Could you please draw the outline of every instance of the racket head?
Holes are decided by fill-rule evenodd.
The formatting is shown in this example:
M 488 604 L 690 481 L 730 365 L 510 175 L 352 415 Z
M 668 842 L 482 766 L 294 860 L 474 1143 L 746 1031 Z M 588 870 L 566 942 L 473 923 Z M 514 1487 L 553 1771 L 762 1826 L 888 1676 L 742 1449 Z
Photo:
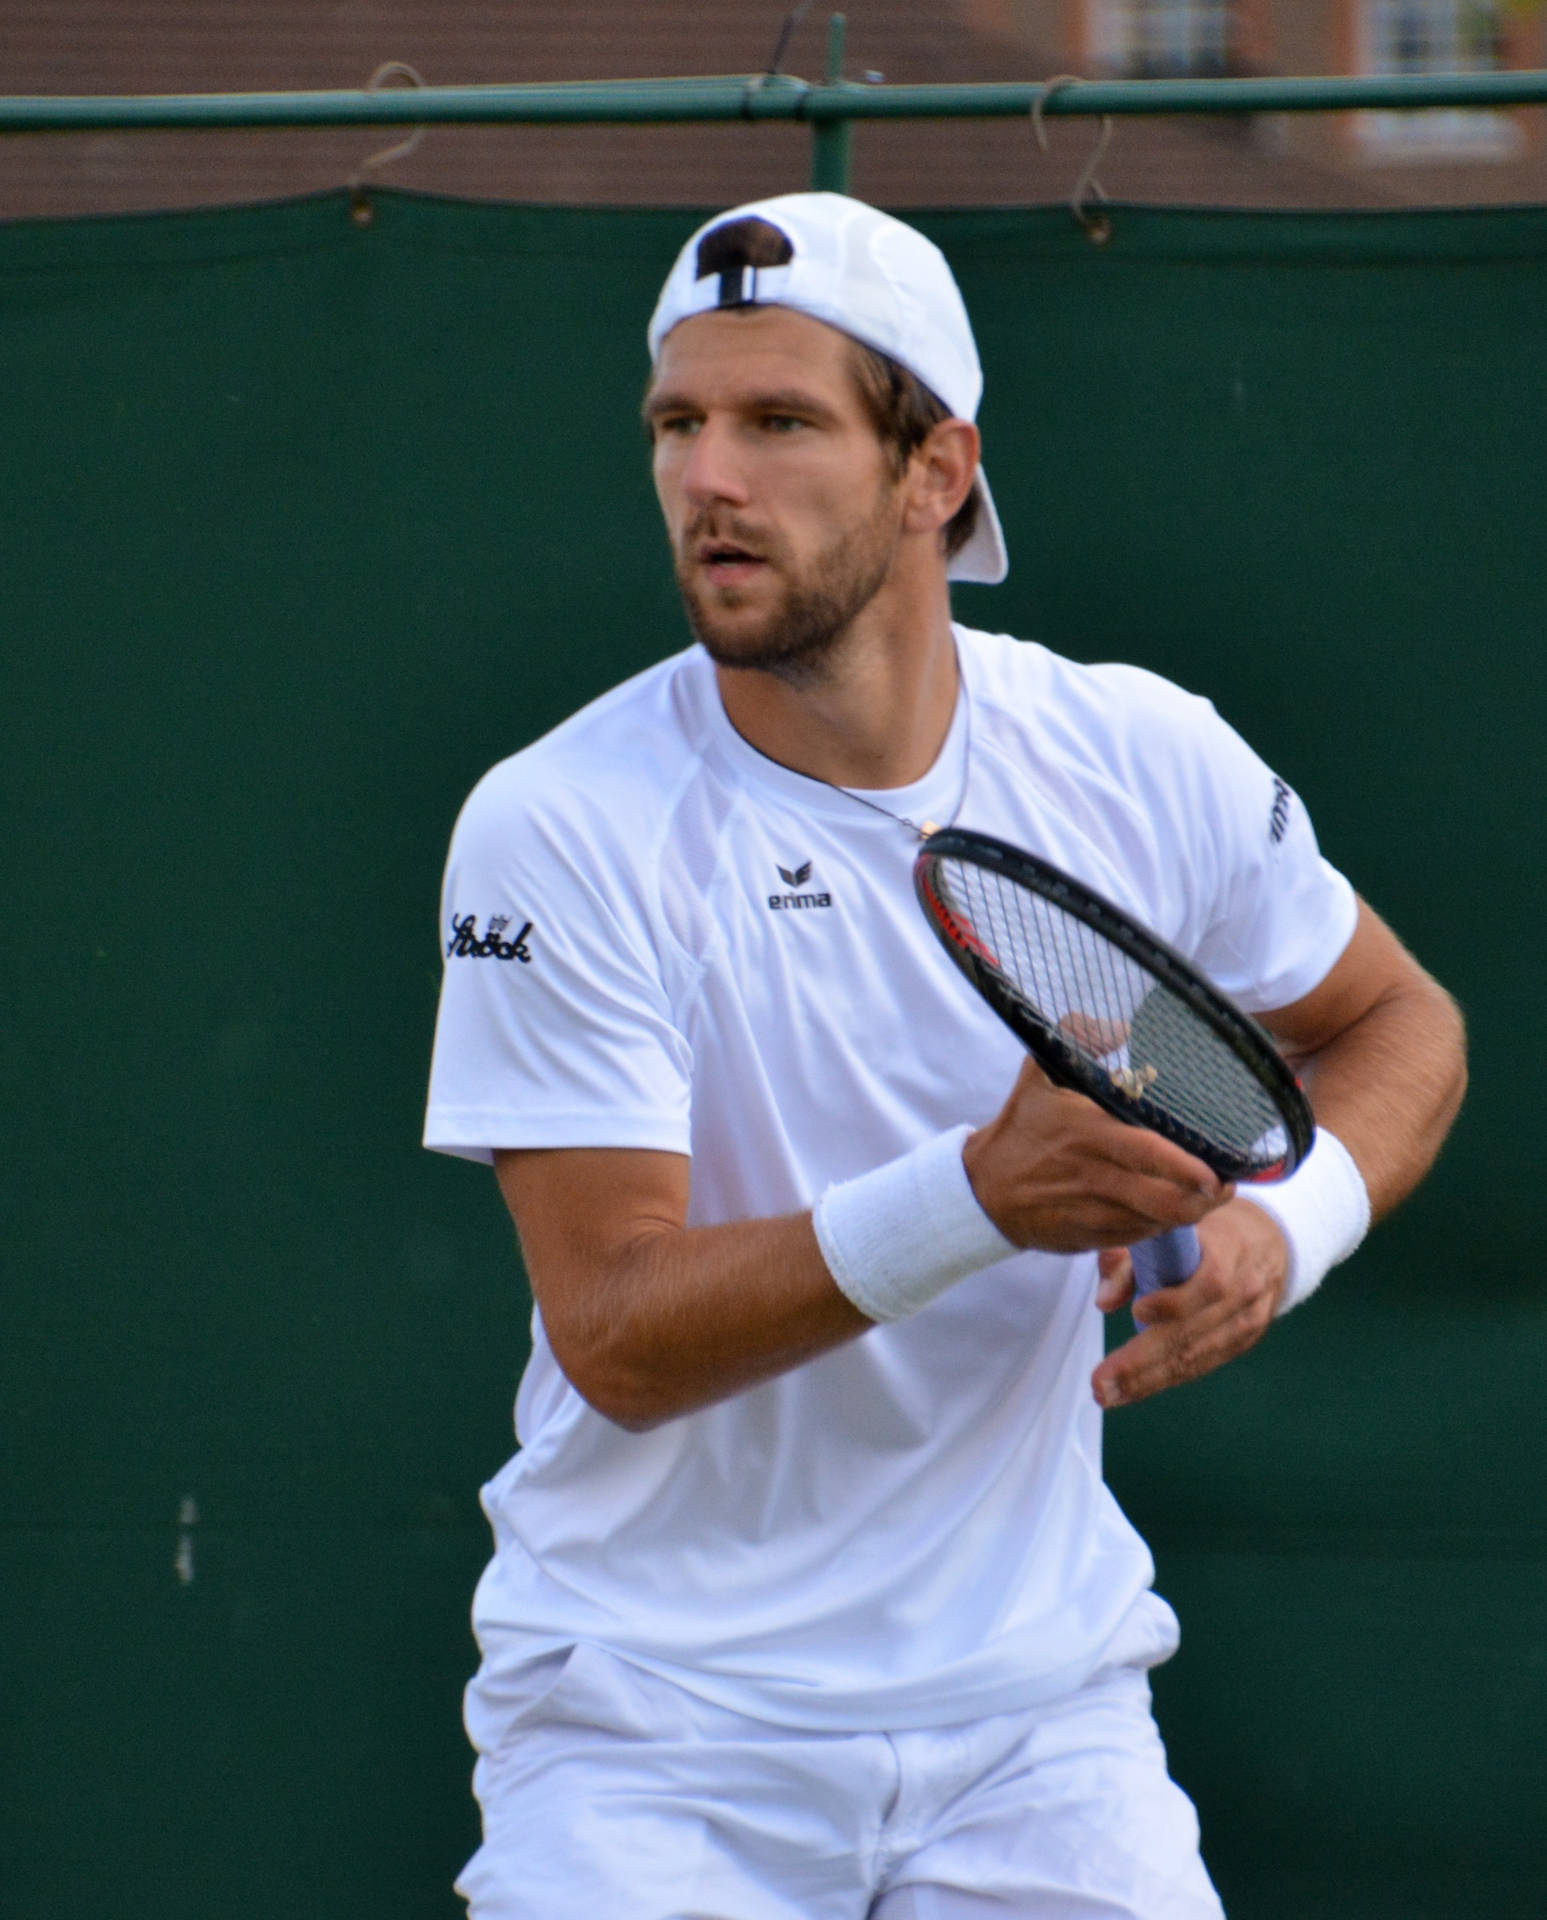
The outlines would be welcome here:
M 986 834 L 952 826 L 928 836 L 914 863 L 915 888 L 925 916 L 955 963 L 1056 1083 L 1083 1093 L 1120 1120 L 1151 1129 L 1200 1159 L 1224 1180 L 1282 1179 L 1303 1160 L 1315 1136 L 1310 1105 L 1269 1035 L 1182 956 L 1101 895 L 1040 858 Z

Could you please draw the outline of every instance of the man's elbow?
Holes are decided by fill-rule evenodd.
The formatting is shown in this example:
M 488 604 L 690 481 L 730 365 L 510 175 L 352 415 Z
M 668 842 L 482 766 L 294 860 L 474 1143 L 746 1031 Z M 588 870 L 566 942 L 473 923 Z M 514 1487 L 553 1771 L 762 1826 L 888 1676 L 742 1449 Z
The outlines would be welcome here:
M 1462 1105 L 1469 1082 L 1466 1027 L 1463 1013 L 1455 999 L 1430 976 L 1425 976 L 1431 1007 L 1429 1018 L 1431 1057 L 1439 1068 L 1441 1118 L 1447 1131 Z
M 572 1388 L 591 1408 L 614 1425 L 633 1433 L 648 1432 L 687 1409 L 676 1402 L 657 1372 L 623 1349 L 617 1339 L 546 1324 L 549 1341 L 556 1361 Z
M 1464 1019 L 1457 1005 L 1450 1001 L 1456 1024 L 1456 1032 L 1453 1077 L 1453 1096 L 1450 1118 L 1454 1118 L 1463 1101 L 1469 1085 L 1469 1067 L 1467 1053 L 1467 1038 Z

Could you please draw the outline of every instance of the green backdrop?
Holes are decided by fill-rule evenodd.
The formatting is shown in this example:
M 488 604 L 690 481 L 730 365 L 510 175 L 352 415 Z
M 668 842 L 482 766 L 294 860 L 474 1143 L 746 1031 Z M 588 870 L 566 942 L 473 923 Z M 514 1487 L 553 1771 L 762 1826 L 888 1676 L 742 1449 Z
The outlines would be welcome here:
M 486 1541 L 474 1489 L 505 1454 L 527 1304 L 489 1177 L 415 1146 L 438 974 L 436 881 L 454 811 L 479 772 L 597 691 L 683 641 L 635 424 L 647 310 L 690 214 L 544 210 L 383 195 L 364 230 L 337 196 L 257 209 L 0 228 L 0 710 L 4 716 L 4 1336 L 0 1344 L 0 1912 L 9 1920 L 96 1913 L 118 1920 L 452 1920 L 451 1876 L 475 1838 L 458 1694 L 473 1657 L 465 1616 Z M 1132 657 L 1206 691 L 1310 799 L 1325 845 L 1464 1001 L 1474 1028 L 1474 1095 L 1439 1173 L 1321 1297 L 1230 1370 L 1110 1422 L 1112 1471 L 1185 1621 L 1184 1651 L 1157 1679 L 1163 1722 L 1234 1920 L 1515 1919 L 1546 1912 L 1547 1598 L 1543 1111 L 1527 1069 L 1543 1044 L 1541 895 L 1547 210 L 1348 217 L 1117 211 L 1111 246 L 1092 248 L 1064 211 L 928 214 L 962 279 L 989 371 L 985 434 L 1014 564 L 1005 588 L 961 592 L 961 613 L 1093 657 Z

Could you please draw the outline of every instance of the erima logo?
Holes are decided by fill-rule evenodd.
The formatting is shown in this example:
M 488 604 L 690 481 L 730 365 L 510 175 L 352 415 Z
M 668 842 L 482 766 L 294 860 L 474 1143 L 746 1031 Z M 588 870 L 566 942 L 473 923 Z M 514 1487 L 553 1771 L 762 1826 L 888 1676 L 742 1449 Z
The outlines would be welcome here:
M 792 891 L 785 893 L 771 893 L 766 899 L 770 910 L 792 910 L 830 908 L 833 903 L 829 892 L 798 892 L 810 879 L 813 865 L 809 860 L 791 870 L 780 864 L 777 869 L 782 879 Z
M 1274 797 L 1270 819 L 1270 838 L 1275 845 L 1281 843 L 1287 830 L 1292 796 L 1291 790 L 1281 778 L 1274 776 Z
M 503 938 L 513 916 L 493 915 L 489 917 L 486 934 L 479 936 L 476 914 L 469 913 L 460 919 L 453 913 L 451 920 L 452 935 L 447 945 L 447 957 L 494 958 L 503 961 L 517 960 L 529 964 L 533 956 L 526 941 L 533 930 L 533 922 L 527 920 L 511 940 Z

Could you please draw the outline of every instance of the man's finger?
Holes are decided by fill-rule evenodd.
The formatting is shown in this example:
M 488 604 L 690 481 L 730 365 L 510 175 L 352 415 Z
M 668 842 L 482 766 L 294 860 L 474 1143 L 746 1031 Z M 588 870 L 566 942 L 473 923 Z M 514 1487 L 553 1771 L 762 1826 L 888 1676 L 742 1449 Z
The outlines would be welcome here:
M 1150 1129 L 1132 1126 L 1108 1113 L 1082 1093 L 1055 1086 L 1030 1055 L 1021 1066 L 1009 1111 L 1013 1114 L 1022 1101 L 1026 1103 L 1017 1117 L 1042 1143 L 1049 1103 L 1073 1117 L 1075 1129 L 1091 1152 L 1122 1169 L 1198 1189 L 1212 1200 L 1224 1189 L 1219 1177 L 1203 1162 Z
M 1093 1393 L 1104 1408 L 1127 1404 L 1202 1376 L 1255 1344 L 1272 1318 L 1272 1300 L 1267 1294 L 1233 1295 L 1222 1291 L 1202 1269 L 1190 1281 L 1143 1296 L 1134 1313 L 1141 1328 L 1134 1337 L 1105 1357 L 1092 1376 Z
M 1098 1258 L 1099 1278 L 1095 1302 L 1102 1313 L 1109 1313 L 1122 1307 L 1131 1299 L 1134 1285 L 1134 1272 L 1132 1259 L 1127 1247 L 1104 1249 Z
M 1183 1226 L 1195 1226 L 1222 1203 L 1228 1190 L 1221 1187 L 1211 1196 L 1194 1186 L 1149 1173 L 1140 1173 L 1108 1163 L 1097 1162 L 1086 1175 L 1090 1195 L 1132 1216 L 1128 1239 L 1145 1239 L 1158 1231 Z
M 1228 1343 L 1187 1322 L 1173 1322 L 1163 1325 L 1145 1327 L 1106 1357 L 1093 1373 L 1092 1386 L 1096 1399 L 1105 1408 L 1131 1404 L 1199 1376 L 1227 1358 L 1232 1350 Z
M 1205 1163 L 1151 1130 L 1114 1120 L 1102 1132 L 1098 1144 L 1103 1157 L 1125 1173 L 1154 1180 L 1203 1196 L 1209 1204 L 1217 1204 L 1228 1185 Z

